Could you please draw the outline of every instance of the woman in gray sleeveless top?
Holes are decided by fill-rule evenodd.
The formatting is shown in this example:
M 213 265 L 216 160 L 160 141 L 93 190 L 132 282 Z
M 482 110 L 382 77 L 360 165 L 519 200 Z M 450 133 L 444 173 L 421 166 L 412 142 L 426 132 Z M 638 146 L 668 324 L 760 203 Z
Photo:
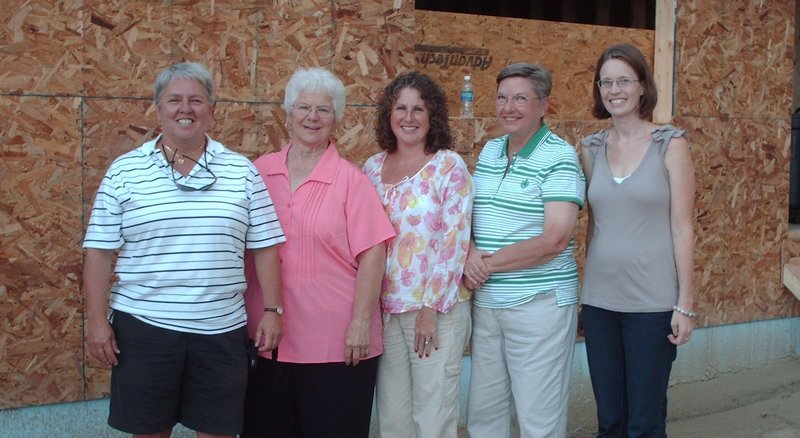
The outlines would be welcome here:
M 650 121 L 657 98 L 655 83 L 642 53 L 632 45 L 623 44 L 605 49 L 596 66 L 593 115 L 599 119 L 612 118 L 613 127 L 582 139 L 583 152 L 581 160 L 587 180 L 587 198 L 589 206 L 589 224 L 587 232 L 587 257 L 582 296 L 586 348 L 598 417 L 598 436 L 665 437 L 668 381 L 677 346 L 689 342 L 694 314 L 692 310 L 694 172 L 685 132 L 670 125 L 657 126 Z

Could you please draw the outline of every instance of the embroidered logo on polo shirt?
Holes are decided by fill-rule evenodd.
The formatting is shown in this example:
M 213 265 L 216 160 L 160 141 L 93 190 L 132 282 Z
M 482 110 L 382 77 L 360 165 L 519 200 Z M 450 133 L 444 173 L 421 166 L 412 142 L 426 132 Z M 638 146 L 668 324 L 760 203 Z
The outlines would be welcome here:
M 526 178 L 521 182 L 520 186 L 522 189 L 526 188 L 529 184 L 529 180 Z

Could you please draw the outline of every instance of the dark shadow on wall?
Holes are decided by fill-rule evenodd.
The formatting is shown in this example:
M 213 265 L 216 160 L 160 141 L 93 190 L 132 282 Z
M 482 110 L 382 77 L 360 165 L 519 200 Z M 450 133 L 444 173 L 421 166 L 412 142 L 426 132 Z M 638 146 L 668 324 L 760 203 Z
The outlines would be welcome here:
M 550 0 L 535 0 L 524 2 L 516 0 L 416 0 L 415 9 L 519 18 L 550 21 L 602 25 L 628 28 L 655 29 L 656 0 L 562 0 L 557 2 Z

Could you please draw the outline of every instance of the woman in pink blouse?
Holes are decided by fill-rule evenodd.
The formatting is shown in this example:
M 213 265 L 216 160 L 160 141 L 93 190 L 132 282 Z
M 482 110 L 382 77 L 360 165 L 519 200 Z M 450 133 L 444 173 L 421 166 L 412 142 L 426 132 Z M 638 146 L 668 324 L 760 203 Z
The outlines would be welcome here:
M 250 334 L 262 351 L 256 366 L 250 373 L 246 398 L 243 437 L 368 437 L 378 360 L 382 350 L 380 313 L 378 304 L 386 252 L 386 243 L 395 233 L 370 182 L 359 168 L 340 156 L 331 137 L 345 110 L 345 89 L 340 79 L 324 68 L 297 70 L 287 82 L 284 102 L 291 141 L 280 151 L 263 156 L 254 162 L 270 192 L 287 242 L 279 248 L 282 286 L 280 300 L 265 302 L 256 277 L 248 276 L 248 287 L 245 296 Z M 260 321 L 266 315 L 281 322 L 283 330 L 278 347 L 270 353 L 265 347 Z M 253 272 L 253 259 L 247 258 L 246 272 Z
M 460 284 L 469 244 L 474 190 L 470 174 L 462 158 L 452 150 L 445 95 L 437 84 L 427 76 L 418 72 L 410 72 L 397 77 L 386 87 L 378 104 L 377 140 L 383 151 L 366 160 L 364 170 L 377 189 L 397 235 L 389 247 L 381 297 L 384 320 L 384 353 L 378 368 L 377 407 L 380 435 L 387 437 L 456 437 L 459 414 L 459 381 L 463 355 L 470 333 L 470 292 Z

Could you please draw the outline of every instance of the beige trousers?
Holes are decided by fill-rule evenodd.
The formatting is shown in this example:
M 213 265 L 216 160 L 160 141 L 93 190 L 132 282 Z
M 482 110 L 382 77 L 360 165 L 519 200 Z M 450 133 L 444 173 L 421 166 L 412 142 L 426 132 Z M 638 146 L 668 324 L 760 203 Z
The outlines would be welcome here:
M 512 436 L 512 417 L 514 413 L 519 423 L 521 438 L 565 438 L 567 431 L 567 415 L 571 373 L 577 325 L 577 304 L 557 308 L 555 293 L 537 295 L 528 303 L 505 309 L 473 308 L 472 368 L 467 411 L 468 430 L 470 438 L 506 438 Z
M 418 310 L 400 314 L 384 315 L 384 351 L 379 363 L 376 394 L 378 423 L 381 438 L 456 438 L 459 415 L 459 381 L 462 369 L 463 354 L 470 335 L 470 302 L 457 303 L 447 314 L 438 313 L 437 326 L 439 349 L 432 351 L 429 357 L 419 358 L 418 353 L 414 352 L 415 322 Z

